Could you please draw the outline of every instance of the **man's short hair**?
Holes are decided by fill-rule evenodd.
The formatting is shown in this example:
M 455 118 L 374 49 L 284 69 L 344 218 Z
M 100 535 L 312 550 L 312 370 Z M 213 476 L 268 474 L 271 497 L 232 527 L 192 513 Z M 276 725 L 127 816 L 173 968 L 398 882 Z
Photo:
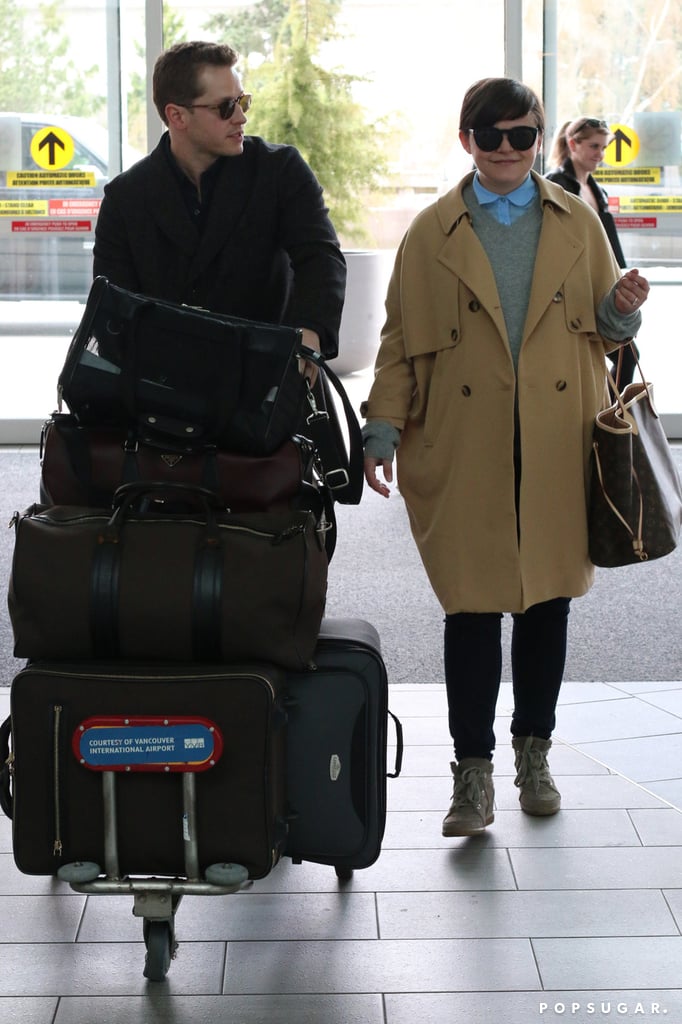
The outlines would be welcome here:
M 165 109 L 167 104 L 174 103 L 181 105 L 191 104 L 203 91 L 200 79 L 200 72 L 206 65 L 232 67 L 236 64 L 239 54 L 228 45 L 201 41 L 190 41 L 176 44 L 160 55 L 155 64 L 153 74 L 153 101 L 163 122 L 167 124 Z

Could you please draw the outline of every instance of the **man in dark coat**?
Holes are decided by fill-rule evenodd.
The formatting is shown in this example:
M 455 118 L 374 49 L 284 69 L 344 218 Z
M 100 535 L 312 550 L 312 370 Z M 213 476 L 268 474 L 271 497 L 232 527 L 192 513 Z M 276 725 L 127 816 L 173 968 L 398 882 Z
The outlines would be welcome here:
M 94 271 L 120 286 L 158 298 L 193 305 L 232 315 L 303 328 L 303 343 L 331 358 L 336 355 L 346 276 L 345 262 L 316 177 L 293 146 L 273 144 L 244 134 L 251 97 L 244 93 L 234 68 L 238 56 L 229 46 L 191 41 L 172 47 L 156 60 L 153 82 L 154 103 L 167 128 L 154 152 L 106 185 L 95 234 Z

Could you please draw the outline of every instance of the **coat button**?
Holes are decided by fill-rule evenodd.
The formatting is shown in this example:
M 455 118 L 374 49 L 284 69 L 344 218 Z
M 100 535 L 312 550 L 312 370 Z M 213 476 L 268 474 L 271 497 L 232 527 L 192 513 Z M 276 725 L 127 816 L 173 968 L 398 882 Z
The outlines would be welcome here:
M 451 331 L 451 340 L 456 343 L 459 339 L 459 333 L 457 328 L 453 328 Z
M 553 297 L 552 301 L 555 303 L 559 303 L 563 301 L 563 297 L 562 293 L 558 290 Z
M 478 312 L 480 309 L 480 303 L 476 300 L 471 300 L 468 307 L 470 311 L 474 312 Z
M 577 330 L 580 329 L 581 325 L 581 320 L 578 318 L 571 321 L 570 320 L 570 325 L 573 329 Z
M 471 395 L 471 388 L 467 385 L 463 385 L 461 388 L 461 392 L 463 396 L 468 397 Z
M 567 386 L 567 382 L 564 380 L 558 380 L 555 385 L 556 390 L 561 392 L 561 391 L 565 390 Z

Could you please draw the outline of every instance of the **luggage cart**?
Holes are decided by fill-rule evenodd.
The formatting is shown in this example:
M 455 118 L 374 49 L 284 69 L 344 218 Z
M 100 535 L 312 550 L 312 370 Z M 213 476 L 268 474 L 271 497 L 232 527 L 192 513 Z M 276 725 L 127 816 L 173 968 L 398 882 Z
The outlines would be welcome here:
M 214 767 L 222 753 L 222 738 L 216 725 L 204 719 L 150 718 L 127 719 L 88 719 L 78 726 L 72 744 L 75 756 L 84 769 L 101 772 L 104 816 L 104 866 L 88 861 L 77 861 L 64 864 L 58 869 L 57 876 L 79 894 L 131 895 L 134 899 L 133 915 L 142 918 L 146 954 L 143 975 L 151 981 L 163 981 L 179 948 L 175 936 L 175 915 L 184 895 L 225 895 L 238 892 L 249 880 L 246 866 L 233 863 L 210 864 L 201 876 L 196 816 L 196 775 Z M 117 773 L 149 772 L 177 773 L 181 776 L 183 812 L 181 825 L 183 834 L 185 876 L 172 878 L 122 876 L 119 869 L 116 782 Z M 110 742 L 105 733 L 112 732 L 123 750 L 126 731 L 137 729 L 142 724 L 149 730 L 161 725 L 165 734 L 174 729 L 197 731 L 210 742 L 202 748 L 200 760 L 191 752 L 186 761 L 168 761 L 136 755 L 132 732 L 127 754 L 114 764 L 108 755 L 99 755 L 91 752 L 108 748 L 90 746 L 87 738 L 102 732 L 99 743 Z M 105 756 L 107 760 L 106 767 L 101 764 Z

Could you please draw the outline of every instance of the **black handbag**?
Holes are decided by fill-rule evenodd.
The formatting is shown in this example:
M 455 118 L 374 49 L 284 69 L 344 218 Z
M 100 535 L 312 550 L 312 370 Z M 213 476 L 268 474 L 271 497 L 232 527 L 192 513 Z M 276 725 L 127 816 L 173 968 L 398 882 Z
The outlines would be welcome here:
M 597 414 L 593 437 L 590 499 L 588 515 L 589 556 L 594 565 L 606 567 L 614 567 L 640 563 L 665 556 L 676 548 L 682 523 L 682 486 L 667 439 L 653 402 L 653 385 L 646 381 L 635 353 L 642 382 L 628 384 L 621 393 L 616 380 L 606 371 L 612 400 Z
M 308 384 L 298 368 L 302 333 L 299 329 L 247 320 L 163 301 L 128 291 L 99 276 L 91 287 L 83 316 L 75 333 L 58 380 L 58 408 L 63 400 L 80 423 L 134 428 L 148 436 L 166 437 L 193 446 L 213 444 L 228 450 L 256 455 L 271 453 L 299 430 Z

